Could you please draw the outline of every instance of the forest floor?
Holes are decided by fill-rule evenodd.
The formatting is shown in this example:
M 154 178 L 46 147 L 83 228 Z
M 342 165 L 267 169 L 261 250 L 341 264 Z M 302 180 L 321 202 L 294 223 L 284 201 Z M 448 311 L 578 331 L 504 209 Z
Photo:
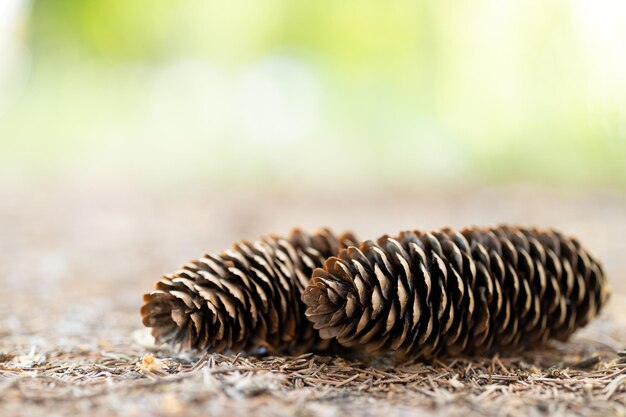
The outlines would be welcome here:
M 94 188 L 37 189 L 4 185 L 0 187 L 0 411 L 2 417 L 76 415 L 100 416 L 251 415 L 276 416 L 406 416 L 626 415 L 626 262 L 626 196 L 602 190 L 586 193 L 536 189 L 525 186 L 465 190 L 364 193 L 317 196 L 313 205 L 305 195 L 282 192 L 259 194 L 173 191 L 167 194 L 126 189 Z M 575 334 L 571 341 L 510 357 L 448 359 L 431 363 L 393 364 L 381 359 L 357 362 L 329 356 L 272 357 L 179 354 L 154 344 L 147 329 L 142 328 L 139 312 L 143 292 L 149 291 L 161 274 L 177 269 L 181 264 L 207 250 L 220 251 L 241 238 L 254 239 L 268 232 L 287 233 L 292 225 L 311 230 L 319 226 L 353 229 L 363 239 L 402 229 L 495 224 L 504 222 L 557 227 L 577 237 L 603 262 L 615 294 L 601 317 Z

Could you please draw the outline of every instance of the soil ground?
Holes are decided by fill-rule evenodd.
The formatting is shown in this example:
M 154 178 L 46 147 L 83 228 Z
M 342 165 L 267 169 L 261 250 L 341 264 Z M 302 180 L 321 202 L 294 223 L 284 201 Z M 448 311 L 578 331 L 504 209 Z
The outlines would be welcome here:
M 196 415 L 330 416 L 479 415 L 626 415 L 626 315 L 623 308 L 626 296 L 626 197 L 610 191 L 568 192 L 522 186 L 463 190 L 395 192 L 352 192 L 316 195 L 314 201 L 302 193 L 247 194 L 232 192 L 151 192 L 125 188 L 81 187 L 52 189 L 4 185 L 0 187 L 0 409 L 1 417 L 75 415 L 103 416 Z M 364 239 L 404 229 L 496 224 L 503 222 L 556 227 L 578 237 L 603 262 L 615 294 L 603 315 L 569 340 L 515 357 L 462 358 L 425 364 L 392 364 L 382 360 L 350 362 L 340 358 L 319 356 L 257 358 L 243 355 L 203 355 L 180 354 L 154 344 L 138 316 L 142 293 L 151 290 L 157 278 L 207 250 L 219 251 L 239 239 L 254 239 L 268 232 L 286 233 L 292 225 L 310 229 L 320 226 L 352 229 Z

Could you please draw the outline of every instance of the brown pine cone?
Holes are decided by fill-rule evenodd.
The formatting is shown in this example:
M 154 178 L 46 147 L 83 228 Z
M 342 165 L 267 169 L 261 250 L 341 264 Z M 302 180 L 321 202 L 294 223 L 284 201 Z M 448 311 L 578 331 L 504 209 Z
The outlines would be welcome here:
M 395 355 L 398 359 L 431 358 L 438 356 L 515 351 L 544 343 L 550 338 L 565 340 L 579 327 L 584 325 L 597 314 L 609 298 L 610 292 L 602 267 L 579 242 L 556 231 L 501 226 L 492 228 L 470 228 L 458 232 L 448 229 L 431 232 L 404 232 L 395 238 L 386 236 L 341 251 L 338 256 L 327 260 L 323 269 L 317 269 L 301 298 L 307 306 L 306 315 L 325 338 L 334 338 L 345 347 L 361 347 L 373 353 Z
M 152 333 L 158 342 L 165 342 L 184 350 L 193 349 L 216 352 L 229 351 L 257 351 L 264 348 L 267 352 L 280 352 L 296 354 L 308 351 L 322 351 L 330 347 L 331 342 L 320 338 L 304 315 L 305 307 L 299 299 L 309 280 L 313 269 L 320 267 L 327 258 L 338 253 L 341 248 L 356 244 L 356 238 L 348 232 L 337 236 L 327 229 L 322 229 L 313 234 L 308 234 L 300 230 L 293 230 L 287 239 L 272 235 L 253 242 L 242 241 L 233 245 L 232 249 L 218 254 L 210 253 L 183 266 L 181 270 L 163 277 L 156 285 L 156 290 L 144 296 L 144 304 L 141 310 L 144 325 L 153 328 Z

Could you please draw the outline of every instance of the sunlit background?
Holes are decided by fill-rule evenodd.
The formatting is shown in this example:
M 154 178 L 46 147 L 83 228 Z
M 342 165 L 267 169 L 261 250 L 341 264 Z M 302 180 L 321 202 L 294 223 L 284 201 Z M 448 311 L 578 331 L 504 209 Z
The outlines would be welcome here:
M 481 183 L 525 182 L 570 187 L 626 187 L 626 2 L 594 0 L 527 2 L 509 0 L 394 2 L 357 1 L 319 2 L 260 0 L 243 2 L 138 0 L 0 0 L 0 173 L 5 180 L 63 183 L 125 182 L 149 187 L 182 186 L 261 188 L 419 187 Z

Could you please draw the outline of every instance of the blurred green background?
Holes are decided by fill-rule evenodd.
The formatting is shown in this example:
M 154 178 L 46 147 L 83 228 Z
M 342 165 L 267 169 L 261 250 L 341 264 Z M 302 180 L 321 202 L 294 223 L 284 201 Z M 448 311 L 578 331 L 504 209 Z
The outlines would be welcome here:
M 623 189 L 626 185 L 626 3 L 619 1 L 563 1 L 479 0 L 470 2 L 430 1 L 314 1 L 256 0 L 247 2 L 136 0 L 0 0 L 0 170 L 3 180 L 58 182 L 123 182 L 147 186 L 270 187 L 386 188 L 519 182 L 571 187 L 607 187 Z

